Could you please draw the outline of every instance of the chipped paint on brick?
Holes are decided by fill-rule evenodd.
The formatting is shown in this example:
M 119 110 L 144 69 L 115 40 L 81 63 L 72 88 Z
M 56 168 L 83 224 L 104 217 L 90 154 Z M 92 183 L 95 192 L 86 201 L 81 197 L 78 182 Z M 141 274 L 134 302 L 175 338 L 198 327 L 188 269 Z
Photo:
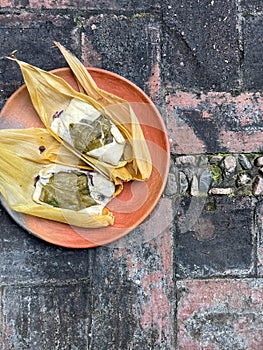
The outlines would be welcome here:
M 171 201 L 164 197 L 160 202 L 162 203 L 155 215 L 151 216 L 147 221 L 140 226 L 140 231 L 135 232 L 128 242 L 124 237 L 125 244 L 120 244 L 122 248 L 114 249 L 113 255 L 115 260 L 122 263 L 126 266 L 127 270 L 128 279 L 134 283 L 137 287 L 137 297 L 140 301 L 140 307 L 135 309 L 137 319 L 144 333 L 148 334 L 148 337 L 152 337 L 154 332 L 154 339 L 152 345 L 165 349 L 166 344 L 174 344 L 174 331 L 175 303 L 173 275 L 173 238 L 170 229 L 172 227 L 173 213 L 171 206 Z M 138 247 L 135 249 L 129 249 L 133 246 Z
M 158 344 L 161 344 L 163 338 L 170 339 L 173 337 L 173 325 L 171 325 L 171 319 L 173 312 L 171 308 L 170 302 L 161 285 L 163 277 L 156 273 L 152 273 L 152 274 L 147 281 L 145 278 L 143 286 L 146 300 L 150 295 L 150 302 L 143 305 L 142 310 L 142 315 L 140 321 L 140 323 L 144 331 L 149 331 L 153 328 L 157 333 Z M 171 340 L 167 342 L 171 345 Z
M 168 344 L 174 344 L 174 335 L 173 333 L 174 323 L 175 303 L 173 295 L 173 290 L 172 255 L 171 251 L 172 244 L 169 231 L 162 236 L 162 240 L 158 242 L 161 246 L 161 251 L 159 251 L 160 257 L 160 266 L 157 270 L 143 276 L 142 281 L 142 286 L 146 301 L 142 305 L 142 313 L 140 319 L 140 324 L 145 331 L 148 331 L 152 328 L 156 329 L 158 335 L 159 343 L 160 345 L 165 337 L 167 342 L 168 339 Z M 160 243 L 162 241 L 167 243 Z
M 192 127 L 188 125 L 176 114 L 176 110 L 180 105 L 178 99 L 170 95 L 167 98 L 167 108 L 168 116 L 167 129 L 171 144 L 171 152 L 178 154 L 187 154 L 204 153 L 207 151 L 204 143 L 195 133 Z M 183 103 L 189 106 L 193 100 L 190 95 Z
M 160 93 L 160 84 L 161 86 L 160 77 L 160 70 L 158 62 L 157 62 L 153 65 L 152 70 L 152 74 L 149 79 L 148 82 L 148 86 L 150 97 L 155 101 L 159 99 Z
M 231 152 L 247 153 L 254 152 L 261 152 L 263 144 L 262 139 L 263 134 L 262 131 L 255 131 L 249 135 L 245 130 L 244 132 L 240 131 L 239 132 L 226 130 L 224 125 L 219 132 L 219 137 L 220 143 L 224 145 L 230 153 Z
M 90 42 L 84 33 L 81 33 L 82 59 L 82 63 L 86 66 L 101 67 L 101 59 L 102 61 L 101 54 L 100 54 L 94 50 Z M 85 23 L 85 25 L 88 25 L 88 23 Z
M 235 97 L 229 93 L 219 92 L 210 92 L 206 94 L 197 94 L 182 92 L 168 95 L 167 100 L 168 126 L 169 135 L 172 141 L 172 151 L 175 153 L 200 153 L 209 152 L 213 153 L 224 152 L 256 152 L 262 149 L 262 136 L 263 128 L 262 123 L 263 101 L 263 97 L 261 93 L 243 93 Z
M 151 36 L 151 40 L 153 48 L 153 52 L 152 54 L 153 58 L 153 62 L 151 71 L 151 75 L 148 80 L 148 84 L 147 85 L 149 94 L 152 100 L 159 105 L 160 103 L 161 105 L 161 71 L 160 64 L 161 60 L 160 43 L 160 29 L 157 24 L 149 24 L 149 33 Z
M 256 350 L 263 348 L 262 318 L 263 306 L 262 302 L 263 294 L 263 286 L 261 280 L 254 281 L 248 280 L 191 280 L 177 282 L 179 299 L 178 306 L 178 349 L 188 349 L 191 344 L 191 349 L 220 349 L 235 350 L 233 349 L 245 350 L 249 349 Z

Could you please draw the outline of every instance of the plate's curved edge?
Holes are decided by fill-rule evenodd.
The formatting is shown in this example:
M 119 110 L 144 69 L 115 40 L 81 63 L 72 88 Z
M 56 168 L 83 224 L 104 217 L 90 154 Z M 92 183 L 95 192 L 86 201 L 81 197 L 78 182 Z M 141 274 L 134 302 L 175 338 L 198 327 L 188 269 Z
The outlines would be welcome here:
M 26 214 L 20 213 L 13 210 L 8 206 L 5 200 L 1 194 L 0 195 L 0 202 L 3 207 L 9 216 L 13 219 L 15 223 L 23 229 L 29 234 L 47 243 L 65 248 L 72 249 L 86 249 L 101 246 L 100 244 L 93 243 L 91 244 L 90 242 L 86 244 L 81 245 L 77 246 L 72 245 L 61 242 L 58 244 L 57 240 L 55 240 L 44 238 L 42 236 L 31 230 L 27 227 L 23 218 Z
M 64 248 L 75 249 L 83 249 L 92 248 L 100 246 L 109 244 L 115 241 L 128 234 L 145 221 L 148 216 L 152 213 L 158 203 L 164 192 L 168 177 L 169 172 L 170 160 L 170 145 L 167 133 L 167 129 L 163 119 L 158 109 L 153 102 L 142 89 L 129 80 L 121 76 L 116 73 L 103 69 L 94 67 L 85 67 L 92 75 L 92 72 L 104 73 L 118 79 L 123 81 L 127 84 L 133 87 L 133 89 L 137 90 L 147 103 L 154 109 L 162 128 L 165 142 L 165 149 L 168 155 L 168 160 L 166 163 L 166 168 L 163 174 L 163 179 L 162 186 L 159 191 L 152 205 L 145 213 L 136 223 L 136 224 L 126 229 L 123 235 L 116 237 L 114 237 L 106 242 L 101 244 L 93 243 L 87 241 L 87 244 L 79 245 L 77 246 L 68 244 L 64 244 L 55 240 L 47 239 L 29 229 L 29 228 L 25 223 L 23 219 L 24 214 L 13 211 L 7 204 L 0 193 L 0 201 L 2 205 L 13 220 L 21 227 L 30 234 L 53 245 L 60 246 Z M 9 97 L 1 110 L 0 115 L 4 114 L 9 98 L 14 98 L 24 89 L 28 90 L 24 83 Z M 55 74 L 59 73 L 63 71 L 70 71 L 70 68 L 66 67 L 63 67 L 52 70 L 51 72 Z
M 0 202 L 3 207 L 11 218 L 21 227 L 26 231 L 31 234 L 35 236 L 37 236 L 36 234 L 28 229 L 25 224 L 23 218 L 25 214 L 17 212 L 13 210 L 9 207 L 1 193 L 0 194 Z

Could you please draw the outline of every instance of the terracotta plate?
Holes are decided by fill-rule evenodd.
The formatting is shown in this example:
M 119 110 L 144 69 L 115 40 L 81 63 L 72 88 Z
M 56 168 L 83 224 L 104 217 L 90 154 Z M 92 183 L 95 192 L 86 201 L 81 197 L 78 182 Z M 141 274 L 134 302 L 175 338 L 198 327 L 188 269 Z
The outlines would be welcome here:
M 115 224 L 106 228 L 94 229 L 85 229 L 40 218 L 15 212 L 9 209 L 2 198 L 2 203 L 14 220 L 28 231 L 46 241 L 60 246 L 72 248 L 87 248 L 109 243 L 127 234 L 141 223 L 152 211 L 156 205 L 164 189 L 169 169 L 169 144 L 163 120 L 155 106 L 142 90 L 129 81 L 114 73 L 96 68 L 88 68 L 88 70 L 99 87 L 129 101 L 134 109 L 141 125 L 151 153 L 153 170 L 149 180 L 145 182 L 134 181 L 125 184 L 123 192 L 108 204 L 108 208 L 112 211 L 115 217 Z M 22 86 L 10 97 L 1 112 L 0 117 L 0 128 L 15 128 L 44 127 L 36 113 L 31 103 L 26 87 Z M 78 88 L 69 68 L 61 68 L 53 72 L 68 81 L 73 87 Z

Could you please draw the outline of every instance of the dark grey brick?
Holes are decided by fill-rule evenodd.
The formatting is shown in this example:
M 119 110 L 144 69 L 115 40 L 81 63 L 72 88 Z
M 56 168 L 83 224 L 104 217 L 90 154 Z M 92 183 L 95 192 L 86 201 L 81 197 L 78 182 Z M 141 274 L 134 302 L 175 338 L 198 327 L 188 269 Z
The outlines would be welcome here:
M 253 219 L 253 199 L 248 197 L 238 198 L 231 198 L 224 196 L 220 197 L 212 196 L 214 197 L 203 198 L 182 199 L 178 207 L 178 213 L 176 217 L 177 226 L 176 241 L 176 272 L 178 277 L 182 278 L 186 278 L 190 277 L 195 278 L 201 277 L 220 276 L 227 274 L 236 274 L 237 269 L 240 276 L 241 274 L 253 273 L 253 248 L 254 240 L 252 231 Z
M 140 11 L 149 11 L 160 8 L 160 2 L 156 0 L 148 0 L 144 1 L 136 0 L 116 0 L 114 1 L 110 0 L 106 1 L 104 0 L 100 0 L 95 2 L 93 1 L 82 1 L 83 3 L 83 7 L 86 8 L 95 8 L 100 10 L 109 9 L 117 10 L 132 11 L 136 10 L 137 12 Z M 72 4 L 75 4 L 74 0 Z
M 239 56 L 237 22 L 236 24 L 237 12 L 236 4 L 234 0 L 194 2 L 190 0 L 181 0 L 174 2 L 174 1 L 163 1 L 163 74 L 164 80 L 167 85 L 178 86 L 185 88 L 192 88 L 210 90 L 225 91 L 238 88 L 239 70 Z
M 142 88 L 146 88 L 149 78 L 153 75 L 152 68 L 157 61 L 156 52 L 156 46 L 159 46 L 159 36 L 158 38 L 159 24 L 150 15 L 144 14 L 138 14 L 131 17 L 111 15 L 103 15 L 93 16 L 86 21 L 85 25 L 86 29 L 84 42 L 83 53 L 84 57 L 94 57 L 91 64 L 117 73 L 129 79 Z
M 19 86 L 19 84 L 1 84 L 0 82 L 0 110 L 1 110 L 7 100 L 16 90 Z
M 244 24 L 243 37 L 244 35 L 244 52 L 243 73 L 244 85 L 245 89 L 250 90 L 257 90 L 263 88 L 263 24 L 263 16 L 252 16 L 245 19 Z
M 91 314 L 90 313 L 90 290 L 86 284 L 82 284 L 49 286 L 7 287 L 3 289 L 2 302 L 2 318 L 3 324 L 1 325 L 2 345 L 2 350 L 8 350 L 12 349 L 19 350 L 28 349 L 33 350 L 37 349 L 48 350 L 52 349 L 69 350 L 75 349 L 82 350 L 87 349 L 89 344 L 89 337 L 88 333 Z
M 136 0 L 116 0 L 115 2 L 120 9 L 131 10 L 136 10 L 137 12 L 140 10 L 150 11 L 155 9 L 159 9 L 161 7 L 160 2 L 161 1 L 153 0 L 148 0 L 144 1 Z
M 242 0 L 241 3 L 241 7 L 244 12 L 245 16 L 247 14 L 254 14 L 263 11 L 263 4 L 261 0 L 252 0 L 246 1 L 248 0 Z
M 4 210 L 0 206 L 1 233 L 0 238 L 0 284 L 35 282 L 42 282 L 50 280 L 69 280 L 74 279 L 87 278 L 89 267 L 89 250 L 82 249 L 78 250 L 61 248 L 47 243 L 37 238 L 26 232 L 15 223 Z
M 17 50 L 16 57 L 29 63 L 44 69 L 49 70 L 67 65 L 64 59 L 57 49 L 53 48 L 53 40 L 59 41 L 70 49 L 77 51 L 78 33 L 77 26 L 73 19 L 66 15 L 51 16 L 22 13 L 19 15 L 0 15 L 0 56 L 8 56 L 13 50 Z M 18 65 L 14 62 L 5 59 L 0 61 L 0 79 L 6 83 L 20 83 L 22 79 Z

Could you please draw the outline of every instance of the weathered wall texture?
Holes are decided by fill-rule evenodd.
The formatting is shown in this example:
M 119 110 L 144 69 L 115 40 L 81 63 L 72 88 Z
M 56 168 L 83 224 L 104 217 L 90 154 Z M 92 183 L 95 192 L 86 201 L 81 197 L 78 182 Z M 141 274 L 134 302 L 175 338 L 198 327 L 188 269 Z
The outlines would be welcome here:
M 64 58 L 52 46 L 52 40 L 59 41 L 76 54 L 85 64 L 113 71 L 129 79 L 143 89 L 159 108 L 166 124 L 171 145 L 171 169 L 165 193 L 153 214 L 144 223 L 125 238 L 107 246 L 86 250 L 66 249 L 50 245 L 30 235 L 14 223 L 0 206 L 0 341 L 3 350 L 41 349 L 112 350 L 158 350 L 261 350 L 263 346 L 263 281 L 263 245 L 262 241 L 263 217 L 262 201 L 263 185 L 262 171 L 263 87 L 263 8 L 260 1 L 226 0 L 171 0 L 157 1 L 117 0 L 113 1 L 33 0 L 0 0 L 0 56 L 8 55 L 12 50 L 18 50 L 18 57 L 46 70 L 65 66 Z M 0 107 L 22 83 L 22 78 L 15 63 L 0 59 Z

